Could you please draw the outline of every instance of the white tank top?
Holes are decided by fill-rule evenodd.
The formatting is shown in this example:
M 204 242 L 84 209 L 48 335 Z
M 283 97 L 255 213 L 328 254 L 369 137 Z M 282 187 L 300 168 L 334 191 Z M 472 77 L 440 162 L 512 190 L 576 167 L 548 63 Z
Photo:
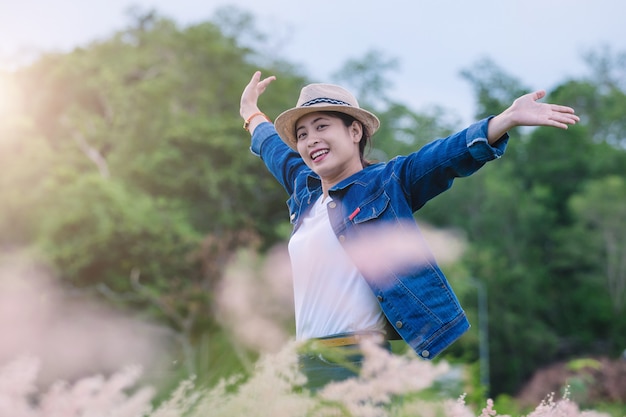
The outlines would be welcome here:
M 291 238 L 288 246 L 292 267 L 293 275 L 296 333 L 296 340 L 304 340 L 347 332 L 366 331 L 384 331 L 385 319 L 381 309 L 373 293 L 362 276 L 347 255 L 333 232 L 328 215 L 327 204 L 333 199 L 320 197 L 304 217 L 300 226 Z

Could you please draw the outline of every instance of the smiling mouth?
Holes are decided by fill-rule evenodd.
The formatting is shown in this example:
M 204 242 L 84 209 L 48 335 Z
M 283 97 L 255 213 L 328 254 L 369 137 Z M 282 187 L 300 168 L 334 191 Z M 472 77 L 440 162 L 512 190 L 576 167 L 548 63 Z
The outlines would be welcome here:
M 310 155 L 310 156 L 313 161 L 322 156 L 323 155 L 327 154 L 329 151 L 328 149 L 323 149 L 321 150 L 315 151 L 315 152 Z

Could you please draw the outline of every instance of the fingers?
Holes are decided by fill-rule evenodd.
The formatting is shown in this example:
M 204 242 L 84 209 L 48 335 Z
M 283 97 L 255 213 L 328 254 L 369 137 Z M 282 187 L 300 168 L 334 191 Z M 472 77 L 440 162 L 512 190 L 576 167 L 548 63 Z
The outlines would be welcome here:
M 261 73 L 260 71 L 256 71 L 253 75 L 250 81 L 246 87 L 245 86 L 244 92 L 251 93 L 249 92 L 254 92 L 257 88 L 260 79 Z
M 244 90 L 244 96 L 249 97 L 254 97 L 255 100 L 264 92 L 269 84 L 277 78 L 273 75 L 261 80 L 261 71 L 256 71 L 253 75 L 250 81 Z
M 556 127 L 563 129 L 567 129 L 569 125 L 573 125 L 579 122 L 580 118 L 575 114 L 575 110 L 570 107 L 561 105 L 545 103 L 537 103 L 536 101 L 546 96 L 545 90 L 539 90 L 529 94 L 532 100 L 534 101 L 535 111 L 539 111 L 544 114 L 544 120 L 546 120 L 546 125 Z
M 541 98 L 545 97 L 546 94 L 545 90 L 539 90 L 532 93 L 531 94 L 533 100 L 536 101 L 541 99 Z
M 569 124 L 574 124 L 580 121 L 580 117 L 575 114 L 575 110 L 571 107 L 559 105 L 551 105 L 552 112 L 555 116 L 554 117 L 558 119 L 558 121 Z
M 259 94 L 262 94 L 270 83 L 274 81 L 277 78 L 274 76 L 270 76 L 261 81 L 257 84 L 257 88 L 259 92 Z
M 552 105 L 552 110 L 555 111 L 562 113 L 569 113 L 574 114 L 575 112 L 576 111 L 572 108 L 567 106 L 557 105 Z
M 573 109 L 565 106 L 553 106 L 558 109 L 553 108 L 553 112 L 550 121 L 552 122 L 551 125 L 562 129 L 567 129 L 569 125 L 573 125 L 579 122 L 580 118 L 576 115 L 574 113 Z
M 272 75 L 268 77 L 261 81 L 261 71 L 255 71 L 248 85 L 248 86 L 252 87 L 256 87 L 264 89 L 268 86 L 267 85 L 276 79 L 276 77 Z
M 246 117 L 255 112 L 259 111 L 257 103 L 259 97 L 265 90 L 270 83 L 277 78 L 274 76 L 270 76 L 262 80 L 261 79 L 261 71 L 255 71 L 252 76 L 249 82 L 244 89 L 240 101 L 240 114 L 242 118 L 246 119 Z
M 574 123 L 579 121 L 579 117 L 575 115 L 575 111 L 573 108 L 566 106 L 554 104 L 548 104 L 551 111 L 556 113 L 567 114 L 574 116 L 567 119 L 573 121 Z M 545 90 L 538 90 L 531 94 L 534 101 L 538 100 L 546 96 Z
M 548 126 L 556 127 L 565 130 L 567 130 L 570 124 L 574 124 L 572 123 L 565 123 L 553 120 L 551 124 Z

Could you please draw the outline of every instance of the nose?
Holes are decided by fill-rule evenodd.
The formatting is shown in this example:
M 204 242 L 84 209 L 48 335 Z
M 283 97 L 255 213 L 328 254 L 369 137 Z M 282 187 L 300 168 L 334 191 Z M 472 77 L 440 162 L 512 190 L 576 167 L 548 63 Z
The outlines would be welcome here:
M 319 139 L 315 136 L 313 135 L 309 135 L 306 139 L 306 144 L 309 148 L 313 147 L 317 144 L 319 143 Z

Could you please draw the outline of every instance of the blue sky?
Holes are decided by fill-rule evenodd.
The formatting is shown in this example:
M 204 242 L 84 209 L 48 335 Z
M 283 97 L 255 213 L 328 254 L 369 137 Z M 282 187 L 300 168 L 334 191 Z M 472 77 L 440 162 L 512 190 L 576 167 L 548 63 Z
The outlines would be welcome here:
M 473 113 L 473 94 L 468 83 L 460 77 L 459 72 L 484 57 L 489 57 L 507 72 L 532 89 L 550 89 L 568 78 L 586 74 L 587 69 L 582 58 L 584 52 L 607 44 L 614 52 L 626 50 L 626 3 L 622 0 L 469 0 L 361 0 L 357 2 L 341 0 L 320 0 L 313 2 L 290 0 L 234 0 L 230 1 L 152 0 L 0 0 L 0 65 L 7 67 L 14 61 L 37 51 L 66 50 L 107 36 L 129 24 L 126 11 L 133 5 L 145 9 L 153 8 L 183 25 L 210 19 L 216 8 L 230 4 L 254 14 L 263 29 L 272 31 L 276 35 L 278 52 L 294 63 L 300 64 L 315 81 L 325 82 L 348 59 L 362 57 L 367 51 L 378 50 L 399 61 L 392 91 L 395 98 L 408 104 L 415 110 L 422 110 L 433 104 L 443 106 L 469 123 Z

